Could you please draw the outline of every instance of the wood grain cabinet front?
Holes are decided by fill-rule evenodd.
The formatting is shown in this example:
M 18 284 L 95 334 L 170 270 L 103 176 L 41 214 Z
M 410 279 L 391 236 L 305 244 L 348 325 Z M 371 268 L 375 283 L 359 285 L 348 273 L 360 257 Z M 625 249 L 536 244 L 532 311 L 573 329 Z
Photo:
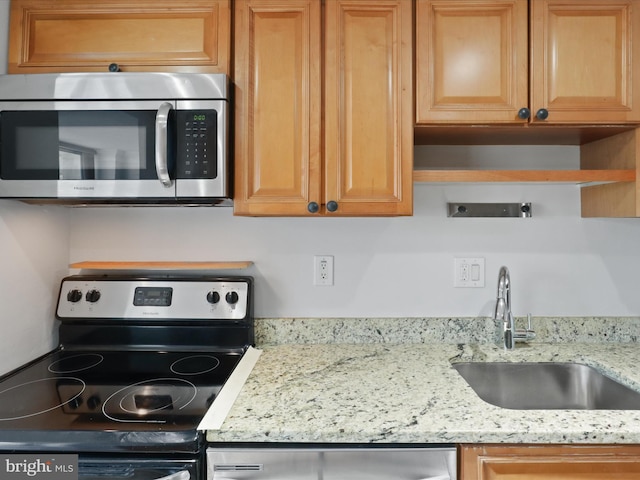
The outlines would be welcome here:
M 12 0 L 10 8 L 10 26 L 8 73 L 33 73 L 106 71 L 110 70 L 135 71 L 161 71 L 215 73 L 230 73 L 230 49 L 231 35 L 230 0 L 189 0 L 180 2 L 161 0 Z
M 636 0 L 428 0 L 416 0 L 416 116 L 418 124 L 446 123 L 597 124 L 636 122 L 640 120 L 640 13 Z
M 460 480 L 606 480 L 637 480 L 640 476 L 640 446 L 628 446 L 564 445 L 553 446 L 535 445 L 506 446 L 492 445 L 463 445 L 460 449 Z
M 413 125 L 412 74 L 412 2 L 404 0 L 244 0 L 234 2 L 235 118 L 235 175 L 234 214 L 241 215 L 324 216 L 408 215 L 412 213 Z

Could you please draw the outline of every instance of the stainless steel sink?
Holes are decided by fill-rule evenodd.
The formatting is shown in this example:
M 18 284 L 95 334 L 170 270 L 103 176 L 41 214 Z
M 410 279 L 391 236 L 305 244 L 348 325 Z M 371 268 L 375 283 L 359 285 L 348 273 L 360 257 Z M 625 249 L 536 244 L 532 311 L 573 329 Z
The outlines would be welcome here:
M 540 363 L 466 362 L 452 365 L 474 390 L 480 398 L 489 403 L 500 407 L 512 409 L 589 409 L 624 410 L 640 410 L 640 394 L 603 374 L 596 369 L 585 365 L 574 363 Z

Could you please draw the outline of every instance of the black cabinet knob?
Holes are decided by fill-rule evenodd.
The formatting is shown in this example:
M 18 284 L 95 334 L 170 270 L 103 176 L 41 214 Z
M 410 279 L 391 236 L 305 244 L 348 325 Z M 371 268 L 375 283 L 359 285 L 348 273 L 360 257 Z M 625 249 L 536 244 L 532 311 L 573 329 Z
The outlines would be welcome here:
M 536 113 L 536 118 L 540 120 L 546 120 L 548 117 L 549 113 L 547 109 L 541 108 Z
M 518 112 L 518 114 L 517 114 L 520 119 L 529 119 L 531 114 L 530 109 L 526 107 L 522 107 Z
M 309 202 L 307 208 L 307 210 L 311 213 L 317 213 L 319 210 L 319 204 L 316 202 Z
M 111 63 L 108 68 L 110 72 L 119 72 L 120 70 L 120 68 L 118 64 L 116 63 Z
M 327 203 L 326 207 L 329 212 L 333 212 L 337 211 L 338 207 L 338 203 L 335 201 L 332 200 Z

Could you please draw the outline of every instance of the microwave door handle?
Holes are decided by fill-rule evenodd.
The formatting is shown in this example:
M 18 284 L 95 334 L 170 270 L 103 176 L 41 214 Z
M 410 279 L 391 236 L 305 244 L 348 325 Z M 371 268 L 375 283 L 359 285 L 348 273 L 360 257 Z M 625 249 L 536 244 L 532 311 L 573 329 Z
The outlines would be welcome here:
M 168 122 L 169 114 L 173 107 L 170 103 L 166 102 L 159 107 L 156 115 L 155 130 L 155 161 L 157 177 L 164 187 L 171 187 L 172 183 L 168 169 L 168 155 L 167 151 L 168 141 Z

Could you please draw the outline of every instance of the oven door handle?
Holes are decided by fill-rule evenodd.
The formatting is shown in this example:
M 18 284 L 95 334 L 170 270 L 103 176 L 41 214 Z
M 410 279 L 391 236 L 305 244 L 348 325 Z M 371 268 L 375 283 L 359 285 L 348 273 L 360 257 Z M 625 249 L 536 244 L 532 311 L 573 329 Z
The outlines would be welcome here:
M 183 471 L 177 472 L 160 478 L 156 480 L 190 480 L 191 476 L 189 472 L 185 470 Z
M 157 177 L 164 187 L 172 187 L 172 182 L 169 174 L 168 163 L 168 124 L 169 114 L 173 107 L 172 103 L 164 102 L 159 108 L 156 115 L 155 130 L 155 162 Z

